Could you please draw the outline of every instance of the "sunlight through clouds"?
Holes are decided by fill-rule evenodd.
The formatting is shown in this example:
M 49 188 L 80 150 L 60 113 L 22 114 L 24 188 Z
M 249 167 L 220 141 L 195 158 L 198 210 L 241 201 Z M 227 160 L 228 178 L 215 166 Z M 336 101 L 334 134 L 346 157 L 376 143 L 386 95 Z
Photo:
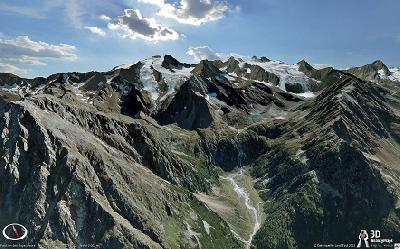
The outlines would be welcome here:
M 179 4 L 175 5 L 168 3 L 163 0 L 137 0 L 140 2 L 151 4 L 159 7 L 158 15 L 163 17 L 170 18 L 174 19 L 180 23 L 185 24 L 196 25 L 200 25 L 211 21 L 215 21 L 223 18 L 225 14 L 229 9 L 227 4 L 220 2 L 212 0 L 181 0 Z
M 123 36 L 129 38 L 134 39 L 141 38 L 145 40 L 152 41 L 156 41 L 175 40 L 179 38 L 179 34 L 174 30 L 170 28 L 161 25 L 157 23 L 155 19 L 151 18 L 144 18 L 141 13 L 139 9 L 124 9 L 124 15 L 117 17 L 115 22 L 108 23 L 108 29 L 114 30 L 121 31 Z

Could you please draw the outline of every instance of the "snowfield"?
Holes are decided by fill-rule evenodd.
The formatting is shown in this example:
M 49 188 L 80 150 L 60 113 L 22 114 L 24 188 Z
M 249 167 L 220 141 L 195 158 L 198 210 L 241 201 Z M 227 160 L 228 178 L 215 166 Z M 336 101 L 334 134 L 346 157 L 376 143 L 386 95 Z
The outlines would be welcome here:
M 280 79 L 280 83 L 279 88 L 286 91 L 286 84 L 301 84 L 304 90 L 307 91 L 308 89 L 308 83 L 311 79 L 305 75 L 305 74 L 299 71 L 299 66 L 296 64 L 287 64 L 283 62 L 279 61 L 262 62 L 250 61 L 249 64 L 257 65 L 261 67 L 267 71 L 276 74 Z
M 143 89 L 149 92 L 153 100 L 156 100 L 160 98 L 160 93 L 158 87 L 158 83 L 155 79 L 153 69 L 161 73 L 161 76 L 168 88 L 166 95 L 168 95 L 175 92 L 176 87 L 178 87 L 182 84 L 189 78 L 194 67 L 185 67 L 177 68 L 172 71 L 163 67 L 162 68 L 163 57 L 152 57 L 141 62 L 144 64 L 140 71 L 140 79 L 143 85 Z
M 388 70 L 392 73 L 391 74 L 388 78 L 390 79 L 388 80 L 396 81 L 400 82 L 400 67 L 394 67 L 396 68 L 391 68 Z

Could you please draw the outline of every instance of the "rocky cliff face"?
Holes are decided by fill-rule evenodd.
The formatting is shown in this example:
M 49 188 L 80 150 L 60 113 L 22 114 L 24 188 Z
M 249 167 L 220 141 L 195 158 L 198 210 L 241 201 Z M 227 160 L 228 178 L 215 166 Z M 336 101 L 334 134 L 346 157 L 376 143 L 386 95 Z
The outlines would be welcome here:
M 57 100 L 52 96 L 42 96 L 10 103 L 3 114 L 1 124 L 2 129 L 1 190 L 1 226 L 16 220 L 25 225 L 30 233 L 27 243 L 38 244 L 44 247 L 57 247 L 62 244 L 77 245 L 96 243 L 105 248 L 133 247 L 138 248 L 185 247 L 197 247 L 199 243 L 208 245 L 202 221 L 206 221 L 216 229 L 209 234 L 215 238 L 211 247 L 239 247 L 225 223 L 195 200 L 188 190 L 195 191 L 207 191 L 212 173 L 206 174 L 204 179 L 201 173 L 203 165 L 192 163 L 171 152 L 172 148 L 164 141 L 176 139 L 173 134 L 168 134 L 156 125 L 144 120 L 135 120 L 98 113 L 93 110 Z
M 0 228 L 17 221 L 27 227 L 30 236 L 17 243 L 37 245 L 41 248 L 57 248 L 94 244 L 100 248 L 242 248 L 251 244 L 256 248 L 309 248 L 315 243 L 353 242 L 361 229 L 379 229 L 387 238 L 400 239 L 399 199 L 400 103 L 396 71 L 374 63 L 374 70 L 385 70 L 385 80 L 374 83 L 364 81 L 346 72 L 329 68 L 317 70 L 305 61 L 291 65 L 261 57 L 247 60 L 232 57 L 225 61 L 203 61 L 195 65 L 181 63 L 170 55 L 153 57 L 131 65 L 118 66 L 108 72 L 60 73 L 45 78 L 25 79 L 9 74 L 0 74 Z M 236 183 L 233 178 L 220 177 L 239 168 L 248 168 L 253 181 Z M 252 220 L 253 213 L 262 214 L 255 224 L 238 225 Z M 242 237 L 248 230 L 252 231 L 249 241 Z M 234 184 L 227 184 L 222 179 L 231 179 Z M 236 191 L 238 196 L 222 196 Z M 366 81 L 368 76 L 355 74 Z M 6 242 L 2 236 L 0 242 Z
M 273 140 L 274 147 L 255 164 L 254 175 L 260 178 L 258 186 L 264 194 L 263 198 L 270 203 L 265 208 L 267 220 L 257 235 L 254 243 L 261 248 L 306 248 L 316 241 L 320 243 L 349 243 L 357 237 L 357 232 L 368 227 L 374 227 L 391 238 L 400 238 L 398 207 L 399 193 L 396 189 L 399 182 L 398 156 L 388 158 L 387 153 L 397 153 L 399 146 L 396 131 L 391 127 L 398 127 L 400 118 L 384 103 L 384 99 L 371 83 L 363 82 L 353 77 L 346 77 L 324 90 L 314 101 L 311 108 L 299 121 L 294 119 L 284 124 L 286 132 Z
M 362 79 L 369 81 L 378 82 L 390 76 L 391 74 L 388 67 L 387 67 L 382 61 L 378 60 L 369 64 L 359 67 L 351 68 L 346 71 Z

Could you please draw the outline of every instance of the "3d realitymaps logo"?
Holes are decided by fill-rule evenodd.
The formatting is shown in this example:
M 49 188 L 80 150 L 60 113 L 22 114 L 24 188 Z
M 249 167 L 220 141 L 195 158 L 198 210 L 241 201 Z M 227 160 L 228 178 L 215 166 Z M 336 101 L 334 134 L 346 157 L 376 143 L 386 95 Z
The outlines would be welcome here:
M 366 248 L 370 248 L 368 238 L 369 240 L 369 238 L 368 234 L 366 230 L 361 230 L 360 234 L 359 235 L 359 241 L 357 245 L 357 248 L 361 248 L 363 244 L 364 244 Z
M 13 224 L 9 224 L 5 227 L 4 228 L 2 232 L 3 236 L 8 240 L 16 241 L 24 239 L 28 234 L 28 230 L 22 225 L 17 223 L 11 223 Z
M 389 247 L 396 248 L 397 243 L 393 244 L 393 239 L 385 238 L 381 238 L 381 231 L 379 230 L 370 230 L 370 233 L 367 232 L 367 230 L 361 230 L 361 231 L 358 238 L 359 238 L 357 246 L 357 248 L 376 248 Z

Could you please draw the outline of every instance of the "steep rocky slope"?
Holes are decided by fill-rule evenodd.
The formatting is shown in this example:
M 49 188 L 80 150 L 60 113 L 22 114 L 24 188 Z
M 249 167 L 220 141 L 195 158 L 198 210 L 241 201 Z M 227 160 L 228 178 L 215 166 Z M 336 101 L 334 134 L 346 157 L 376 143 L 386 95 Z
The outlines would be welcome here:
M 347 70 L 346 71 L 362 79 L 369 81 L 378 82 L 387 78 L 391 75 L 391 73 L 388 68 L 382 61 L 378 60 L 376 61 L 375 61 L 370 64 L 364 65 L 360 67 L 351 68 Z
M 212 172 L 200 173 L 206 165 L 192 163 L 171 152 L 172 148 L 163 141 L 176 139 L 173 135 L 146 121 L 108 115 L 58 100 L 51 96 L 41 96 L 9 104 L 2 116 L 1 125 L 2 129 L 1 190 L 1 226 L 17 221 L 25 225 L 29 231 L 28 244 L 38 244 L 44 247 L 58 247 L 64 244 L 74 245 L 96 244 L 103 248 L 126 248 L 196 247 L 200 244 L 209 248 L 234 248 L 239 246 L 225 223 L 194 199 L 188 191 L 205 191 L 210 187 L 207 178 L 212 178 Z M 203 220 L 212 225 L 214 229 L 209 234 L 204 231 Z
M 267 220 L 256 236 L 254 244 L 259 248 L 310 248 L 315 243 L 325 244 L 336 243 L 353 243 L 361 229 L 377 229 L 388 238 L 400 239 L 399 199 L 400 193 L 398 189 L 400 181 L 399 169 L 400 149 L 398 130 L 400 118 L 384 103 L 384 99 L 371 83 L 363 82 L 353 77 L 346 77 L 325 90 L 309 104 L 311 108 L 300 107 L 308 110 L 301 117 L 282 124 L 282 135 L 271 140 L 271 149 L 254 164 L 253 175 L 259 179 L 257 185 L 262 194 L 262 198 L 268 203 L 265 207 Z
M 130 65 L 121 65 L 107 72 L 59 73 L 45 78 L 25 79 L 9 74 L 0 74 L 0 227 L 15 222 L 26 225 L 30 236 L 18 243 L 38 245 L 42 248 L 62 248 L 94 244 L 100 248 L 246 248 L 311 248 L 314 243 L 353 243 L 361 229 L 379 229 L 387 238 L 400 239 L 399 201 L 400 167 L 400 101 L 396 70 L 377 63 L 358 69 L 342 71 L 331 68 L 316 69 L 305 61 L 293 65 L 271 60 L 265 57 L 246 59 L 232 57 L 224 61 L 202 61 L 196 65 L 181 63 L 170 55 L 152 57 Z M 6 242 L 1 236 L 0 243 Z
M 336 82 L 344 76 L 344 73 L 331 67 L 328 67 L 320 69 L 316 69 L 305 61 L 303 60 L 299 62 L 298 61 L 299 70 L 309 77 L 320 83 L 318 84 L 313 84 L 309 87 L 314 91 L 320 91 Z

